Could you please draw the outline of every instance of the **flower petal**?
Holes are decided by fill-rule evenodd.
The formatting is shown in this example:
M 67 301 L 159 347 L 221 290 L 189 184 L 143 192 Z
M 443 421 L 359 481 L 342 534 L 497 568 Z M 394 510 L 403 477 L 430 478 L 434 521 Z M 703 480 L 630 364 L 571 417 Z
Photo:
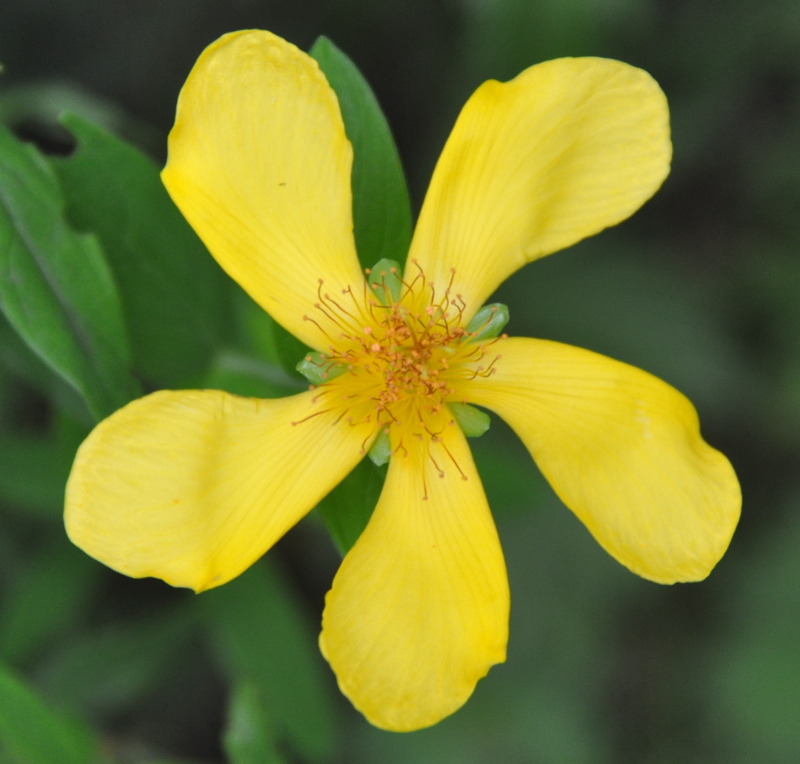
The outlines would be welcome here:
M 437 165 L 419 219 L 409 258 L 416 258 L 428 278 L 438 286 L 448 284 L 455 268 L 454 290 L 467 302 L 466 321 L 506 277 L 528 262 L 571 245 L 627 218 L 657 190 L 669 171 L 671 155 L 668 107 L 663 93 L 648 73 L 617 61 L 598 58 L 564 58 L 533 66 L 508 83 L 489 81 L 480 86 L 462 110 Z
M 740 515 L 741 497 L 738 481 L 728 460 L 701 439 L 696 411 L 688 400 L 672 387 L 641 370 L 582 349 L 548 341 L 513 338 L 498 341 L 494 347 L 500 355 L 491 376 L 463 383 L 459 391 L 467 400 L 495 411 L 515 430 L 560 498 L 583 522 L 599 542 L 617 560 L 641 576 L 662 583 L 703 580 L 726 551 Z
M 494 663 L 505 661 L 509 610 L 509 596 L 505 566 L 496 531 L 467 442 L 457 426 L 448 426 L 432 453 L 445 474 L 442 478 L 421 445 L 391 459 L 385 488 L 367 528 L 343 561 L 326 600 L 320 646 L 338 678 L 340 689 L 372 724 L 386 729 L 404 732 L 432 725 L 457 709 L 469 698 L 476 684 Z
M 198 591 L 223 584 L 243 572 L 341 480 L 361 458 L 362 442 L 370 431 L 335 422 L 336 412 L 321 413 L 296 425 L 292 424 L 317 412 L 312 391 L 283 399 L 265 400 L 241 398 L 217 391 L 159 391 L 130 404 L 99 424 L 79 449 L 67 486 L 65 520 L 70 539 L 90 555 L 128 576 L 156 576 L 175 586 L 187 586 Z
M 352 148 L 346 137 L 337 99 L 314 59 L 280 38 L 265 31 L 244 31 L 225 35 L 206 49 L 191 72 L 179 98 L 175 125 L 169 137 L 169 158 L 161 177 L 178 207 L 223 268 L 276 320 L 311 347 L 322 350 L 329 344 L 310 322 L 302 320 L 318 300 L 319 279 L 324 281 L 325 289 L 337 294 L 349 285 L 362 290 L 363 278 L 356 256 L 353 235 L 351 185 Z

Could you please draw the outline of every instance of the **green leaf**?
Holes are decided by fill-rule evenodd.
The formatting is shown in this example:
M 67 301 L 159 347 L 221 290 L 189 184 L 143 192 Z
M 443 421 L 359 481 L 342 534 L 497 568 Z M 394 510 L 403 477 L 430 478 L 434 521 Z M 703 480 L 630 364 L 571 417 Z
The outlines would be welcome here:
M 174 608 L 166 612 L 141 614 L 135 618 L 115 621 L 81 631 L 75 631 L 37 664 L 37 676 L 49 695 L 71 708 L 94 714 L 119 714 L 132 711 L 157 687 L 168 681 L 170 668 L 176 664 L 196 626 L 196 612 L 193 597 L 187 606 Z
M 98 761 L 97 745 L 89 732 L 77 723 L 63 717 L 51 709 L 34 693 L 0 665 L 0 760 L 12 764 L 88 764 Z
M 348 369 L 345 365 L 331 361 L 329 357 L 325 354 L 317 351 L 309 351 L 296 366 L 297 371 L 301 374 L 313 385 L 321 385 L 339 376 Z
M 277 751 L 277 742 L 270 715 L 256 683 L 251 681 L 241 681 L 234 687 L 228 711 L 227 725 L 224 731 L 222 740 L 224 749 L 230 764 L 286 764 L 286 759 Z
M 101 569 L 87 556 L 70 544 L 61 532 L 55 540 L 46 544 L 35 556 L 26 558 L 20 570 L 15 570 L 13 584 L 6 593 L 0 609 L 0 659 L 18 665 L 27 661 L 48 643 L 53 643 L 57 636 L 76 623 L 87 608 L 94 593 Z
M 400 300 L 402 287 L 402 269 L 397 261 L 383 258 L 374 265 L 369 271 L 367 280 L 371 293 L 375 295 L 382 304 L 390 306 Z
M 207 389 L 221 389 L 236 395 L 248 397 L 270 398 L 286 396 L 305 390 L 307 386 L 297 379 L 289 375 L 283 368 L 264 361 L 255 359 L 249 355 L 230 350 L 223 350 L 216 358 L 209 374 L 204 378 L 203 387 Z
M 33 147 L 20 142 L 6 129 L 0 127 L 0 308 L 14 329 L 39 356 L 83 396 L 95 418 L 103 418 L 141 393 L 129 370 L 130 356 L 117 289 L 95 237 L 76 234 L 63 219 L 63 201 L 57 180 L 46 162 Z
M 318 506 L 320 512 L 337 547 L 343 556 L 354 545 L 366 526 L 376 505 L 381 492 L 387 471 L 385 467 L 378 467 L 369 459 L 363 459 L 345 479 L 328 494 Z
M 472 438 L 479 437 L 489 430 L 491 423 L 491 419 L 487 413 L 468 404 L 455 402 L 452 402 L 447 404 L 454 418 L 466 436 Z
M 380 467 L 388 463 L 391 456 L 391 440 L 388 428 L 382 428 L 379 433 L 368 452 L 368 456 L 374 465 Z
M 33 350 L 17 333 L 0 310 L 0 366 L 20 381 L 24 381 L 29 386 L 46 398 L 58 409 L 69 414 L 74 420 L 90 427 L 95 421 L 82 395 L 39 356 Z
M 237 330 L 235 340 L 236 348 L 248 355 L 253 356 L 285 371 L 305 390 L 306 385 L 296 373 L 297 360 L 307 352 L 306 346 L 274 320 L 269 314 L 241 289 L 235 289 L 233 296 L 233 305 Z
M 365 268 L 383 258 L 405 262 L 411 238 L 412 226 L 411 206 L 400 159 L 387 122 L 370 87 L 351 60 L 327 38 L 321 36 L 311 49 L 310 54 L 316 59 L 338 97 L 347 135 L 353 146 L 354 156 L 352 177 L 354 233 L 360 261 Z
M 506 305 L 499 303 L 495 303 L 486 305 L 479 309 L 467 326 L 466 331 L 471 335 L 467 341 L 471 342 L 492 339 L 498 336 L 507 324 L 509 320 L 509 311 Z
M 256 565 L 231 583 L 201 595 L 220 656 L 234 682 L 252 682 L 263 702 L 277 735 L 286 740 L 306 759 L 316 760 L 330 755 L 333 747 L 334 728 L 328 691 L 322 677 L 321 658 L 299 603 L 287 584 L 266 560 Z
M 16 431 L 12 428 L 0 430 L 0 497 L 9 507 L 22 509 L 27 516 L 32 514 L 52 520 L 57 520 L 60 526 L 63 512 L 64 488 L 77 449 L 89 430 L 69 417 L 59 416 L 55 411 L 51 427 L 44 433 L 33 433 L 24 430 Z M 0 343 L 5 338 L 0 330 Z
M 65 112 L 74 112 L 116 133 L 132 136 L 148 145 L 163 146 L 163 135 L 159 129 L 148 123 L 139 121 L 111 98 L 105 98 L 73 79 L 67 79 L 57 76 L 29 79 L 17 85 L 9 84 L 0 91 L 0 123 L 11 126 L 31 124 L 48 139 L 53 138 L 68 145 L 67 137 L 57 126 L 58 121 Z
M 64 189 L 70 219 L 79 229 L 94 232 L 101 242 L 118 284 L 130 335 L 134 366 L 146 379 L 160 386 L 192 385 L 209 365 L 226 329 L 230 326 L 229 290 L 234 288 L 169 198 L 154 162 L 132 146 L 76 115 L 66 115 L 61 122 L 77 139 L 77 150 L 68 158 L 51 160 Z
M 9 434 L 0 432 L 0 498 L 14 506 L 19 506 L 38 515 L 52 517 L 63 512 L 63 493 L 71 462 L 65 462 L 61 446 L 50 437 L 25 434 Z

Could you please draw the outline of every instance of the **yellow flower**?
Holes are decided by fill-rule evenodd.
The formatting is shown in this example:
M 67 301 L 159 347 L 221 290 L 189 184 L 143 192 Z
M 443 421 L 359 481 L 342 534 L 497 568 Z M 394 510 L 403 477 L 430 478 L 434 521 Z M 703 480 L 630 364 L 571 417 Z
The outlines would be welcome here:
M 320 645 L 344 692 L 373 724 L 392 730 L 411 730 L 433 724 L 461 706 L 491 666 L 505 659 L 509 605 L 507 578 L 500 544 L 465 436 L 454 420 L 451 405 L 469 401 L 504 417 L 520 437 L 559 496 L 611 555 L 639 575 L 663 583 L 703 579 L 725 552 L 739 517 L 740 489 L 728 460 L 702 440 L 695 409 L 679 392 L 643 371 L 581 349 L 536 339 L 474 337 L 465 329 L 496 286 L 519 267 L 624 220 L 654 193 L 668 173 L 671 151 L 666 100 L 649 74 L 619 62 L 597 58 L 561 59 L 533 66 L 508 83 L 487 82 L 468 100 L 441 155 L 420 215 L 402 283 L 370 290 L 357 262 L 353 234 L 350 176 L 352 157 L 335 94 L 311 57 L 263 30 L 226 34 L 202 54 L 181 93 L 163 180 L 174 200 L 222 267 L 271 315 L 341 373 L 316 389 L 278 400 L 244 399 L 217 391 L 160 391 L 130 404 L 97 426 L 78 452 L 67 490 L 66 525 L 71 539 L 91 555 L 130 577 L 154 576 L 199 591 L 225 583 L 245 570 L 349 473 L 381 433 L 388 431 L 392 453 L 386 483 L 368 527 L 343 561 L 326 600 Z

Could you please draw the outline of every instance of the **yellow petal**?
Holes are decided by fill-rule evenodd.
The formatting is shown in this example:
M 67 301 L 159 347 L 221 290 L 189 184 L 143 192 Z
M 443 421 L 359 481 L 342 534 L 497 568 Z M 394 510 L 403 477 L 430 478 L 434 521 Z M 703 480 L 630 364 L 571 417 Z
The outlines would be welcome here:
M 460 392 L 466 399 L 495 411 L 516 431 L 561 499 L 584 523 L 601 545 L 620 562 L 641 576 L 662 583 L 703 580 L 726 551 L 740 515 L 741 497 L 738 481 L 727 459 L 701 439 L 697 414 L 690 402 L 672 387 L 641 370 L 582 349 L 547 341 L 514 338 L 498 341 L 493 348 L 500 356 L 493 375 L 461 384 Z
M 67 485 L 65 523 L 71 540 L 92 556 L 124 574 L 135 577 L 152 576 L 199 591 L 225 583 L 249 567 L 353 468 L 361 457 L 362 442 L 370 431 L 336 422 L 336 412 L 323 413 L 293 425 L 318 410 L 311 392 L 276 400 L 245 399 L 216 391 L 160 391 L 131 403 L 98 425 L 79 450 Z
M 366 530 L 344 560 L 326 600 L 320 646 L 338 678 L 340 689 L 372 724 L 388 730 L 409 731 L 432 725 L 459 708 L 470 696 L 476 684 L 494 663 L 505 661 L 509 607 L 506 570 L 495 527 L 466 440 L 457 426 L 449 426 L 430 454 L 446 475 L 440 477 L 433 461 L 425 454 L 421 445 L 391 459 L 385 488 Z
M 656 191 L 668 173 L 671 156 L 668 108 L 663 92 L 646 72 L 616 61 L 597 58 L 564 58 L 533 66 L 509 82 L 486 81 L 464 106 L 440 158 L 422 209 L 410 252 L 437 286 L 446 286 L 455 267 L 454 292 L 460 293 L 467 304 L 467 320 L 506 277 L 526 263 L 571 245 L 627 218 Z
M 276 320 L 311 347 L 323 350 L 329 344 L 311 323 L 302 320 L 318 300 L 319 278 L 324 280 L 324 289 L 336 295 L 349 285 L 362 290 L 363 278 L 356 256 L 352 230 L 351 174 L 352 149 L 346 137 L 337 98 L 313 59 L 282 39 L 264 31 L 244 31 L 225 35 L 206 49 L 193 68 L 179 97 L 175 124 L 168 141 L 169 158 L 161 178 L 178 207 L 223 268 Z

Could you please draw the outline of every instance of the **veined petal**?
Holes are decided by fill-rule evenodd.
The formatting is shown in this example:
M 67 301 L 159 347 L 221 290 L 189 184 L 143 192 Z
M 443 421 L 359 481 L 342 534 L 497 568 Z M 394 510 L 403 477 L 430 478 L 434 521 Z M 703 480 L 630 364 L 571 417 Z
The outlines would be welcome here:
M 437 165 L 419 219 L 409 258 L 416 258 L 427 276 L 439 288 L 447 285 L 455 268 L 454 290 L 467 302 L 466 321 L 506 277 L 528 262 L 571 245 L 627 218 L 657 190 L 670 170 L 671 149 L 667 100 L 657 84 L 646 72 L 617 61 L 598 58 L 564 58 L 533 66 L 505 84 L 490 80 L 479 87 L 462 110 Z
M 169 157 L 161 178 L 178 207 L 223 268 L 277 321 L 311 347 L 322 350 L 328 343 L 311 322 L 302 321 L 318 301 L 319 279 L 324 280 L 324 289 L 336 294 L 349 285 L 360 290 L 364 280 L 356 256 L 352 230 L 351 168 L 353 151 L 346 137 L 337 98 L 314 60 L 291 44 L 266 31 L 244 31 L 225 35 L 205 50 L 190 73 L 179 98 L 175 125 L 169 136 Z
M 617 560 L 641 576 L 662 583 L 703 580 L 726 551 L 740 515 L 741 495 L 738 481 L 728 460 L 701 438 L 696 410 L 680 392 L 644 371 L 579 348 L 542 340 L 513 338 L 498 341 L 493 347 L 500 356 L 493 375 L 463 383 L 458 391 L 468 400 L 495 411 L 515 430 L 560 498 L 583 522 L 599 542 Z
M 457 426 L 448 426 L 431 453 L 444 473 L 443 478 L 421 445 L 391 458 L 386 484 L 367 528 L 343 561 L 326 600 L 319 646 L 336 674 L 342 691 L 375 726 L 397 731 L 409 731 L 432 725 L 459 708 L 470 696 L 476 684 L 494 663 L 505 661 L 509 610 L 509 596 L 505 566 L 496 531 L 467 442 Z
M 69 538 L 90 555 L 132 578 L 150 576 L 199 591 L 223 584 L 243 572 L 339 482 L 362 458 L 361 447 L 370 429 L 336 422 L 337 412 L 319 413 L 311 392 L 280 399 L 263 400 L 242 398 L 217 391 L 159 391 L 129 404 L 98 425 L 79 449 L 67 486 L 65 520 Z

